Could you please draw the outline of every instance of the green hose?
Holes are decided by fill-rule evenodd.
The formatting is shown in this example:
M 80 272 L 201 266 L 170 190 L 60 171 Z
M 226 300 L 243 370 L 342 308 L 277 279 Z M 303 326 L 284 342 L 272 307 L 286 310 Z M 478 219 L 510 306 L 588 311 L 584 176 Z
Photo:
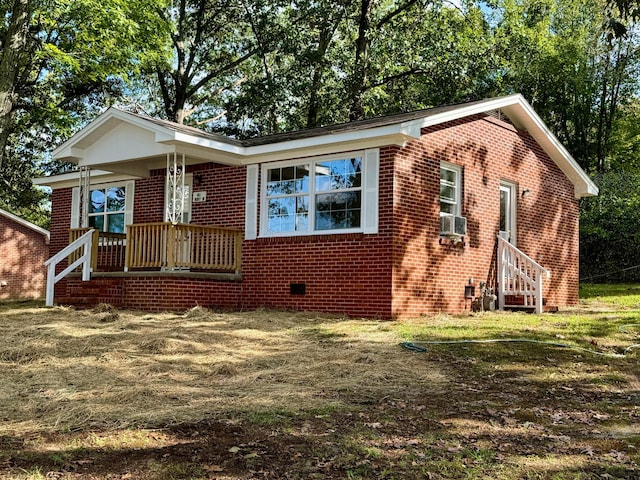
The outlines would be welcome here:
M 403 348 L 418 352 L 426 352 L 428 349 L 420 345 L 435 345 L 458 344 L 473 344 L 496 343 L 530 343 L 541 344 L 563 348 L 568 348 L 606 357 L 615 358 L 624 358 L 629 351 L 634 348 L 640 348 L 640 344 L 633 345 L 624 350 L 623 354 L 604 353 L 577 346 L 562 343 L 522 338 L 514 339 L 496 339 L 474 340 L 455 340 L 433 341 L 424 341 L 404 342 L 400 344 Z

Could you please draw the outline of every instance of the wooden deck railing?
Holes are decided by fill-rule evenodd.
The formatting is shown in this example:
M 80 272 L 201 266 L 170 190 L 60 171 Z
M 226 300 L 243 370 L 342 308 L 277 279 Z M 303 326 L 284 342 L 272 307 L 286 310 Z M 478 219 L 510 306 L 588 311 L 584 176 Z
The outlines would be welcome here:
M 101 232 L 94 230 L 93 236 L 91 258 L 91 268 L 95 271 L 120 271 L 124 270 L 125 262 L 126 235 L 121 233 Z M 69 240 L 70 244 L 92 228 L 75 228 L 70 230 Z M 79 254 L 76 251 L 69 256 L 69 264 L 73 263 Z
M 237 229 L 183 224 L 173 224 L 166 222 L 136 224 L 127 226 L 126 253 L 125 269 L 163 268 L 169 270 L 178 269 L 197 269 L 213 271 L 241 273 L 242 231 Z
M 524 302 L 523 307 L 530 307 L 535 309 L 536 313 L 542 313 L 543 308 L 542 287 L 543 277 L 550 278 L 550 272 L 498 235 L 498 292 L 500 308 L 505 308 L 505 296 L 522 296 Z

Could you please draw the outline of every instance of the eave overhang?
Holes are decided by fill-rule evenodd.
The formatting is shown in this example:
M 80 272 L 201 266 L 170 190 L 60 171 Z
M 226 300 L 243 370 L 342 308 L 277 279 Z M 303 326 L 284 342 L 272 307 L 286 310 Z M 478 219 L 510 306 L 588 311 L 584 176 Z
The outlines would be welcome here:
M 5 217 L 40 234 L 44 236 L 45 240 L 45 244 L 49 245 L 50 237 L 50 233 L 49 231 L 30 222 L 3 209 L 0 209 L 0 215 Z
M 466 117 L 495 110 L 499 110 L 508 117 L 512 124 L 518 129 L 527 131 L 536 141 L 574 185 L 574 194 L 576 199 L 598 195 L 598 188 L 562 144 L 548 128 L 522 95 L 516 94 L 472 104 L 467 106 L 463 105 L 456 109 L 424 118 L 420 122 L 422 128 L 436 125 Z
M 210 162 L 239 166 L 306 156 L 322 155 L 394 145 L 403 146 L 409 141 L 420 137 L 420 129 L 495 110 L 501 110 L 517 128 L 527 131 L 542 147 L 574 185 L 576 198 L 597 195 L 598 189 L 522 96 L 518 94 L 498 98 L 387 117 L 381 120 L 366 121 L 243 141 L 201 131 L 196 129 L 111 108 L 82 130 L 53 151 L 54 158 L 113 173 L 120 179 L 145 177 L 151 169 L 164 168 L 167 154 L 185 154 L 187 164 Z M 51 177 L 36 180 L 37 185 L 53 185 L 57 188 L 70 182 L 66 177 L 58 181 Z
M 77 187 L 79 184 L 79 173 L 75 171 L 65 173 L 56 175 L 34 178 L 33 183 L 38 186 L 45 186 L 54 189 Z M 103 170 L 92 170 L 90 174 L 92 184 L 93 183 L 102 183 L 119 182 L 127 180 L 134 180 L 142 177 L 133 175 L 129 175 Z

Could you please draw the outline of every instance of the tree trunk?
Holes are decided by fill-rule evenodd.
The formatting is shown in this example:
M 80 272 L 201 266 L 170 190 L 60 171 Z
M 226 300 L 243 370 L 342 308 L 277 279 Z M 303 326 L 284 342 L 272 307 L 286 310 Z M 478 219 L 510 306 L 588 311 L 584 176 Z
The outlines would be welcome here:
M 2 41 L 2 52 L 0 52 L 0 168 L 1 170 L 11 129 L 16 91 L 16 85 L 21 62 L 21 57 L 27 43 L 32 4 L 32 0 L 15 0 L 5 38 Z
M 320 111 L 319 96 L 319 91 L 322 86 L 322 79 L 324 71 L 326 67 L 326 62 L 325 58 L 330 44 L 337 26 L 337 22 L 333 25 L 327 26 L 321 30 L 318 45 L 316 52 L 316 60 L 313 72 L 312 83 L 309 98 L 309 104 L 307 114 L 306 128 L 313 128 L 318 126 L 318 116 Z
M 351 80 L 350 91 L 350 121 L 360 120 L 364 118 L 364 107 L 362 101 L 362 89 L 367 80 L 368 57 L 369 55 L 371 19 L 370 19 L 372 3 L 371 0 L 361 0 L 359 18 L 358 37 L 356 41 L 355 62 L 353 75 Z

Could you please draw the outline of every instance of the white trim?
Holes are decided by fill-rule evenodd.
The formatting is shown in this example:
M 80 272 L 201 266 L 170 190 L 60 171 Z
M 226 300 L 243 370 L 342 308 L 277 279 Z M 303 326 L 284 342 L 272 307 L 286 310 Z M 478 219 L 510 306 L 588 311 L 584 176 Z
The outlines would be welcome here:
M 33 181 L 34 184 L 40 186 L 48 186 L 55 189 L 74 187 L 78 186 L 79 171 L 74 171 L 72 172 L 62 174 L 36 178 Z M 129 180 L 133 180 L 143 178 L 139 176 L 118 174 L 113 172 L 102 170 L 92 170 L 90 179 L 91 185 L 106 182 L 123 182 Z
M 50 232 L 47 230 L 32 223 L 5 210 L 0 208 L 0 215 L 1 215 L 13 221 L 34 231 L 44 236 L 45 236 L 45 243 L 48 244 L 50 239 Z
M 462 208 L 462 204 L 463 178 L 462 174 L 463 170 L 461 166 L 445 161 L 440 161 L 440 169 L 445 169 L 454 172 L 456 176 L 453 187 L 455 188 L 455 201 L 454 205 L 455 211 L 450 213 L 443 212 L 440 209 L 440 216 L 447 215 L 461 216 Z M 442 178 L 440 178 L 440 187 L 442 184 Z M 439 197 L 441 202 L 443 197 Z
M 257 229 L 258 225 L 258 210 L 258 184 L 259 170 L 258 165 L 250 165 L 246 167 L 246 183 L 245 206 L 245 240 L 256 240 L 258 233 Z
M 99 189 L 107 189 L 113 187 L 125 186 L 125 204 L 123 212 L 124 214 L 124 221 L 125 233 L 126 231 L 126 226 L 133 224 L 135 187 L 135 180 L 130 180 L 126 181 L 101 183 L 91 183 L 89 191 Z M 78 186 L 72 188 L 72 196 L 70 218 L 70 228 L 78 228 L 80 224 L 80 211 L 79 204 L 80 198 Z M 87 213 L 87 224 L 89 216 Z
M 509 211 L 507 214 L 509 226 L 509 238 L 504 238 L 515 247 L 517 244 L 517 218 L 518 196 L 518 190 L 519 192 L 518 184 L 514 182 L 506 180 L 501 180 L 500 185 L 499 192 L 508 191 L 509 195 Z M 499 230 L 500 234 L 502 234 L 502 230 Z
M 70 228 L 80 228 L 80 196 L 79 187 L 77 186 L 72 188 L 71 210 L 70 213 Z
M 380 171 L 379 149 L 369 149 L 364 152 L 362 179 L 363 192 L 362 197 L 361 216 L 363 225 L 363 232 L 366 234 L 378 234 L 379 212 L 379 169 Z
M 367 167 L 374 169 L 377 165 L 377 150 L 348 152 L 342 154 L 300 158 L 277 162 L 264 163 L 261 168 L 260 209 L 260 238 L 327 235 L 357 233 L 377 233 L 377 214 L 369 220 L 371 224 L 365 229 L 367 202 L 372 211 L 377 207 L 377 198 L 375 204 L 371 199 L 365 200 L 367 195 L 365 183 L 367 176 Z M 361 181 L 360 186 L 340 191 L 361 191 L 360 202 L 360 228 L 318 230 L 315 226 L 315 199 L 317 195 L 326 192 L 317 192 L 315 188 L 314 165 L 320 162 L 349 159 L 352 158 L 361 158 L 362 162 L 361 171 Z M 269 170 L 277 168 L 283 168 L 302 165 L 309 164 L 309 192 L 299 195 L 308 197 L 308 229 L 301 231 L 270 232 L 268 228 L 269 218 L 267 195 L 267 175 Z M 375 190 L 372 183 L 369 194 L 375 192 L 377 197 L 377 179 L 375 179 Z M 292 197 L 299 196 L 292 193 Z
M 516 94 L 450 108 L 438 113 L 425 112 L 422 118 L 380 126 L 372 126 L 366 123 L 347 129 L 343 127 L 333 132 L 327 129 L 321 130 L 316 135 L 253 146 L 244 146 L 231 139 L 209 137 L 170 128 L 161 124 L 127 112 L 111 108 L 52 152 L 55 158 L 73 162 L 90 161 L 84 157 L 86 147 L 116 126 L 123 124 L 129 124 L 153 132 L 156 143 L 184 151 L 192 158 L 202 158 L 231 165 L 243 165 L 284 160 L 289 158 L 317 154 L 336 154 L 346 151 L 380 147 L 386 145 L 403 145 L 411 139 L 420 137 L 420 129 L 497 109 L 501 110 L 517 128 L 527 130 L 573 184 L 576 198 L 597 195 L 598 188 L 520 94 Z M 56 179 L 43 180 L 37 179 L 35 184 L 63 187 Z M 130 158 L 130 162 L 145 162 L 149 159 Z
M 135 189 L 135 180 L 130 180 L 125 183 L 125 201 L 124 222 L 125 234 L 127 225 L 133 224 L 134 207 Z

